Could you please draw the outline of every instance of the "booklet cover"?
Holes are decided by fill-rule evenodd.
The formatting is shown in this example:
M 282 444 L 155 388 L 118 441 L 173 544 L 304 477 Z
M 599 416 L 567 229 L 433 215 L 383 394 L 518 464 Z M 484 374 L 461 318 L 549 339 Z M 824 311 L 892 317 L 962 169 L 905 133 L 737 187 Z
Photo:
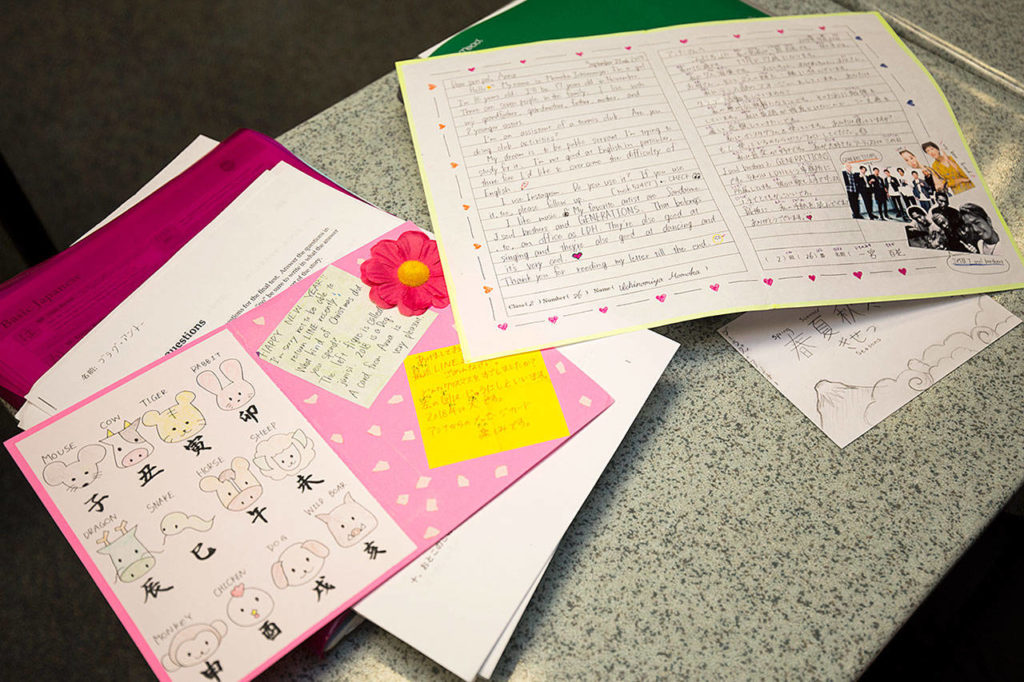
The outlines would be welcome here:
M 160 679 L 194 679 L 198 674 L 223 679 L 250 679 L 427 549 L 536 464 L 611 404 L 610 396 L 556 350 L 470 365 L 462 363 L 434 243 L 409 222 L 364 246 L 206 336 L 149 365 L 8 442 L 8 448 Z

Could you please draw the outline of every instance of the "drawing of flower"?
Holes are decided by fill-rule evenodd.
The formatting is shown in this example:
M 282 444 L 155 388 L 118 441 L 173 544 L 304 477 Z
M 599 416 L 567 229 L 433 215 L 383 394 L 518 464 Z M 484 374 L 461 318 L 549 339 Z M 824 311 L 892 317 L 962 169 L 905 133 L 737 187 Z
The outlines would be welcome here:
M 449 298 L 436 243 L 420 231 L 408 231 L 399 236 L 398 240 L 384 239 L 371 246 L 371 257 L 361 264 L 361 280 L 370 287 L 369 298 L 380 308 L 388 309 L 397 306 L 400 313 L 406 316 L 422 315 L 429 307 L 443 308 L 449 306 Z

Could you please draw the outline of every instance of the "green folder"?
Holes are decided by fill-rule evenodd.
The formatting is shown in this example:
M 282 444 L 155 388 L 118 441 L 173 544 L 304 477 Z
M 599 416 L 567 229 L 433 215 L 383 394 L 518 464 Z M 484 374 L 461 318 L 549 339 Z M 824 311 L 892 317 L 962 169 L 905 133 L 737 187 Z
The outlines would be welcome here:
M 721 20 L 732 20 L 768 16 L 738 0 L 648 0 L 641 2 L 606 0 L 528 0 L 498 15 L 466 29 L 443 43 L 432 56 L 538 41 L 642 30 L 682 24 Z

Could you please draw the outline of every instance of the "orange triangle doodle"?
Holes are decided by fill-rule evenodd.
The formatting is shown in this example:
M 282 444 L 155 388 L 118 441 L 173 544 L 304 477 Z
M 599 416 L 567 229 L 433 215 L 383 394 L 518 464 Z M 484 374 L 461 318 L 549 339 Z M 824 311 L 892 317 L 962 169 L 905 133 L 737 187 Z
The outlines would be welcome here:
M 479 249 L 483 246 L 481 244 L 475 243 L 473 245 L 475 249 Z
M 459 166 L 458 165 L 456 162 L 455 162 L 450 162 L 450 164 L 453 169 Z
M 483 288 L 485 293 L 490 293 L 493 289 L 494 288 L 484 285 Z
M 463 209 L 468 211 L 470 207 L 469 205 L 464 204 L 462 205 Z
M 435 89 L 437 85 L 433 84 L 428 84 L 428 89 L 431 90 Z
M 443 124 L 439 124 L 439 129 L 444 129 L 446 126 Z

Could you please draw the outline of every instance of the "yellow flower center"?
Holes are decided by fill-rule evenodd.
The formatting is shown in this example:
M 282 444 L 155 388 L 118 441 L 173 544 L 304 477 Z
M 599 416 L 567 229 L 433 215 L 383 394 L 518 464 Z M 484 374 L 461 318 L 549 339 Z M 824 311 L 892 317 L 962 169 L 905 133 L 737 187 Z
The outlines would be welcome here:
M 400 265 L 397 272 L 398 279 L 404 285 L 410 287 L 417 287 L 427 282 L 430 276 L 430 271 L 428 266 L 417 260 L 407 260 Z

